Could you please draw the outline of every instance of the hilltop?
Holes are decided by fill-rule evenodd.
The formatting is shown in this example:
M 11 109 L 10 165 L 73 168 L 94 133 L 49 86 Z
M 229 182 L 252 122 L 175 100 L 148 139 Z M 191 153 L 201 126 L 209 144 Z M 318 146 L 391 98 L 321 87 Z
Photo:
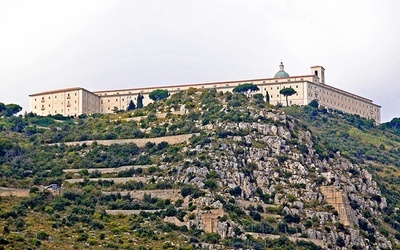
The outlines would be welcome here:
M 400 232 L 400 133 L 397 120 L 377 126 L 370 120 L 319 107 L 316 103 L 303 107 L 295 106 L 280 108 L 267 104 L 260 98 L 208 90 L 189 89 L 137 110 L 109 115 L 82 115 L 77 118 L 58 116 L 39 117 L 29 113 L 24 116 L 2 118 L 0 122 L 0 175 L 2 190 L 0 217 L 0 241 L 6 249 L 69 248 L 146 249 L 399 249 Z

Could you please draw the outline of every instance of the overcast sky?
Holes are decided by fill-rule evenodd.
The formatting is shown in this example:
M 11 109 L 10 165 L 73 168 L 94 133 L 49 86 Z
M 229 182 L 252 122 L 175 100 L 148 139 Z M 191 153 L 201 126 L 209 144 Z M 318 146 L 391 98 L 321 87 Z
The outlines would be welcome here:
M 109 1 L 99 0 L 36 1 L 0 0 L 0 102 L 20 104 L 29 113 L 29 94 L 68 87 L 82 87 L 92 91 L 150 86 L 273 77 L 279 69 L 280 60 L 284 62 L 286 71 L 292 76 L 310 74 L 310 66 L 321 65 L 325 68 L 326 83 L 371 99 L 382 107 L 382 122 L 388 121 L 395 117 L 400 117 L 400 14 L 400 0 L 363 1 L 277 0 L 273 1 L 265 0 L 238 1 L 232 0 L 159 0 L 129 0 Z

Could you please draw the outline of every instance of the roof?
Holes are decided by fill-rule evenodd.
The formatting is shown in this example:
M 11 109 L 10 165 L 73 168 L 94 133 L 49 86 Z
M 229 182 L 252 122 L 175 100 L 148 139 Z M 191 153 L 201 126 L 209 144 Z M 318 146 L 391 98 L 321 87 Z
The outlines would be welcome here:
M 280 65 L 279 64 L 280 70 L 275 74 L 274 78 L 285 78 L 289 77 L 289 74 L 288 73 L 284 71 L 284 66 L 282 61 Z
M 199 83 L 183 84 L 175 85 L 166 85 L 162 86 L 160 85 L 156 86 L 144 87 L 135 88 L 121 89 L 105 90 L 93 91 L 93 93 L 98 94 L 113 92 L 126 91 L 138 91 L 152 89 L 163 89 L 170 88 L 191 87 L 195 87 L 193 88 L 204 86 L 210 86 L 220 84 L 230 84 L 250 82 L 275 80 L 274 79 L 276 78 L 258 78 L 254 79 L 247 79 L 243 80 L 225 81 L 209 82 Z M 293 76 L 288 78 L 301 78 L 312 77 L 315 75 L 301 75 L 299 76 Z M 303 81 L 305 80 L 300 80 Z M 229 86 L 232 87 L 234 86 Z
M 30 97 L 33 96 L 43 95 L 50 94 L 65 92 L 80 90 L 85 90 L 83 91 L 91 92 L 81 87 L 74 87 L 72 88 L 67 88 L 55 90 L 42 92 L 29 95 Z
M 286 72 L 282 70 L 283 71 L 279 71 L 275 74 L 274 78 L 285 78 L 289 77 L 289 74 Z

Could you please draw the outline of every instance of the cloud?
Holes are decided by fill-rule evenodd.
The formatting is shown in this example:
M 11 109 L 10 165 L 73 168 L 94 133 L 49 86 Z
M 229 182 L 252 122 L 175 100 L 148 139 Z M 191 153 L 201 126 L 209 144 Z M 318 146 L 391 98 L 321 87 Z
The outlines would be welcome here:
M 400 104 L 399 98 L 394 94 L 400 91 L 396 81 L 399 76 L 398 69 L 400 65 L 399 57 L 400 19 L 396 12 L 400 6 L 400 1 L 379 1 L 289 1 L 238 1 L 234 0 L 216 1 L 138 1 L 97 1 L 0 1 L 0 28 L 2 36 L 0 43 L 0 101 L 19 103 L 28 111 L 29 94 L 52 89 L 79 86 L 92 90 L 139 87 L 143 86 L 231 80 L 265 77 L 273 77 L 282 59 L 290 75 L 308 74 L 310 66 L 321 65 L 325 66 L 327 84 L 370 98 L 382 106 L 383 122 L 399 115 L 397 108 Z

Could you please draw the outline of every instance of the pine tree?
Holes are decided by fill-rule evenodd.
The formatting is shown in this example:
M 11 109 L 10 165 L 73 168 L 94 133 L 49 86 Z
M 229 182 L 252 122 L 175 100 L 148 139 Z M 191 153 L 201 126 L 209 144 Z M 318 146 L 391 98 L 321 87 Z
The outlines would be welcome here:
M 292 96 L 292 95 L 297 93 L 293 88 L 289 87 L 290 88 L 284 88 L 280 90 L 280 94 L 284 95 L 286 98 L 286 106 L 289 106 L 288 100 L 288 96 Z

